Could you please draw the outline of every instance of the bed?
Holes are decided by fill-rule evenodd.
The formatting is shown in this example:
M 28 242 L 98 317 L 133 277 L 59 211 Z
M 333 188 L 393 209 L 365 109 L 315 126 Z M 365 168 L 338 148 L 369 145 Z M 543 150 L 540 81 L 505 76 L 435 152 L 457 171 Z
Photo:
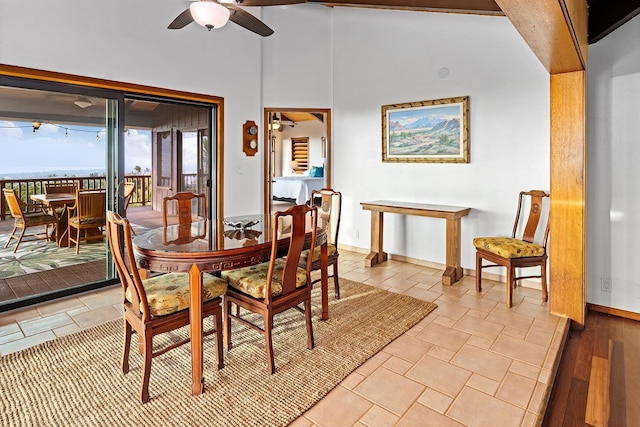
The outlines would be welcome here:
M 304 204 L 310 199 L 312 191 L 324 188 L 324 177 L 315 177 L 300 175 L 296 176 L 286 176 L 274 177 L 272 186 L 273 198 L 276 200 L 290 200 L 295 201 L 296 204 Z

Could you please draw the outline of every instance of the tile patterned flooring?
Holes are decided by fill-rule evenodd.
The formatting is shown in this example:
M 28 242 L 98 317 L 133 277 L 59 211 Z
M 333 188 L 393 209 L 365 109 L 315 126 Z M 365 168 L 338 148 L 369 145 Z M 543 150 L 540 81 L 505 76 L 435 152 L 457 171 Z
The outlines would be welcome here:
M 479 296 L 475 291 L 475 277 L 467 276 L 451 287 L 442 285 L 441 270 L 393 260 L 372 268 L 363 267 L 364 254 L 342 251 L 340 257 L 340 276 L 391 291 L 435 302 L 438 308 L 343 380 L 341 384 L 293 423 L 295 427 L 316 426 L 478 426 L 530 426 L 540 425 L 561 353 L 561 348 L 569 326 L 568 319 L 548 314 L 548 305 L 541 303 L 541 291 L 519 286 L 514 292 L 514 307 L 506 310 L 504 284 L 483 279 L 483 292 Z M 119 287 L 113 287 L 23 309 L 0 313 L 0 355 L 11 353 L 121 316 Z

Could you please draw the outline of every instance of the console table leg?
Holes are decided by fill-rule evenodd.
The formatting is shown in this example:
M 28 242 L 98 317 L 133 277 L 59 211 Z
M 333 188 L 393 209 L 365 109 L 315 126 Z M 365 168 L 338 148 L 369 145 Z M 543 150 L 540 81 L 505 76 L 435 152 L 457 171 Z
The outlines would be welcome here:
M 446 219 L 446 268 L 442 278 L 443 284 L 449 286 L 461 279 L 463 276 L 463 270 L 460 264 L 460 257 L 461 237 L 460 233 L 461 225 L 460 217 L 456 219 Z
M 370 252 L 366 257 L 364 261 L 366 267 L 371 267 L 387 260 L 387 254 L 382 250 L 383 244 L 383 212 L 371 211 L 371 241 Z

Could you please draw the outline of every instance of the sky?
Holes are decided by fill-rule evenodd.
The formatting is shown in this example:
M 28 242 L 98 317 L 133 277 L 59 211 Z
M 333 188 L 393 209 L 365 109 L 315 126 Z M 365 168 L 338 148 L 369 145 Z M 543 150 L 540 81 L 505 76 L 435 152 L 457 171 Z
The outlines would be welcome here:
M 105 137 L 104 128 L 81 126 L 59 125 L 45 122 L 34 133 L 32 123 L 0 121 L 0 149 L 3 154 L 0 158 L 0 176 L 16 173 L 32 173 L 36 176 L 48 176 L 47 171 L 62 170 L 105 170 Z M 135 166 L 140 166 L 143 173 L 147 169 L 151 170 L 151 131 L 131 129 L 125 133 L 125 173 L 134 172 Z

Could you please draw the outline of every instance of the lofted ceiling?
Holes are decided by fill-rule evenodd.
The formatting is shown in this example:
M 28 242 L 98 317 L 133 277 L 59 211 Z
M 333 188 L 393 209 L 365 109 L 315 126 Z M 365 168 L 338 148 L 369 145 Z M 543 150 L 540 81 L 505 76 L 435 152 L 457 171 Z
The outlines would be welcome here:
M 330 7 L 341 6 L 376 8 L 423 11 L 479 14 L 488 15 L 504 15 L 494 0 L 327 0 L 306 0 L 313 3 L 320 3 Z M 588 44 L 595 43 L 640 13 L 640 0 L 586 0 L 589 8 L 588 31 Z

